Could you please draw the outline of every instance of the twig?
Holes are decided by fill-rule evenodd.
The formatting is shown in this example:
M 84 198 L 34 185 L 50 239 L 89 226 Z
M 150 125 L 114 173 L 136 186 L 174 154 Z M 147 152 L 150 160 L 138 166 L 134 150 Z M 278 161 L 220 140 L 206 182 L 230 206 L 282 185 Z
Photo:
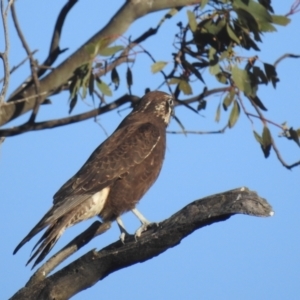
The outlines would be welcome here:
M 100 69 L 99 70 L 94 72 L 95 77 L 100 77 L 106 74 L 119 65 L 125 62 L 134 62 L 134 60 L 133 59 L 129 59 L 128 57 L 130 50 L 136 46 L 136 44 L 132 43 L 130 43 L 115 60 L 104 68 Z
M 53 34 L 50 46 L 48 57 L 47 57 L 42 65 L 49 67 L 53 64 L 59 55 L 67 50 L 67 48 L 61 50 L 59 46 L 62 28 L 65 21 L 67 15 L 71 9 L 78 1 L 79 0 L 69 0 L 61 10 L 59 14 L 55 25 Z M 43 69 L 39 68 L 38 72 L 38 76 L 39 78 L 45 73 L 47 69 L 45 68 Z
M 38 70 L 37 74 L 40 78 L 46 71 L 50 69 L 50 67 L 55 61 L 60 54 L 67 50 L 67 49 L 60 50 L 59 46 L 59 42 L 62 28 L 64 22 L 67 14 L 69 11 L 78 0 L 69 0 L 69 1 L 62 9 L 58 17 L 57 21 L 55 25 L 51 43 L 50 46 L 48 57 L 46 59 L 42 64 L 38 66 Z M 17 95 L 21 95 L 25 90 L 29 88 L 32 83 L 32 76 L 30 76 L 10 95 L 10 99 L 14 97 L 17 97 Z M 59 90 L 57 88 L 55 91 Z
M 284 127 L 283 126 L 276 123 L 268 119 L 267 119 L 263 116 L 264 117 L 258 116 L 257 115 L 247 112 L 245 113 L 255 118 L 257 118 L 265 122 L 266 123 L 272 124 L 273 125 L 283 130 L 284 130 Z
M 192 130 L 176 131 L 167 131 L 167 133 L 172 134 L 217 134 L 224 133 L 227 128 L 228 128 L 228 124 L 226 124 L 226 126 L 221 129 L 213 131 L 198 131 Z
M 276 155 L 278 159 L 282 164 L 285 167 L 290 170 L 295 167 L 299 165 L 300 165 L 300 161 L 294 163 L 290 165 L 287 164 L 282 157 L 280 152 L 279 149 L 278 149 L 276 144 L 272 137 L 271 138 L 271 142 L 273 150 L 274 150 Z
M 249 114 L 246 108 L 240 95 L 240 91 L 238 94 L 236 94 L 240 104 L 243 110 L 243 111 L 251 123 L 251 124 L 253 128 L 253 121 L 250 117 L 250 112 Z
M 291 169 L 296 166 L 300 165 L 300 161 L 294 163 L 290 165 L 287 164 L 284 160 L 272 136 L 271 137 L 271 144 L 279 161 L 280 161 L 283 166 L 290 170 Z M 266 125 L 266 123 L 270 121 L 266 119 L 265 119 L 263 115 L 257 106 L 253 103 L 252 103 L 251 99 L 249 99 L 251 103 L 255 109 L 258 114 L 258 116 L 259 120 L 260 119 L 264 125 L 265 127 Z M 285 129 L 273 122 L 269 122 L 272 124 L 281 128 L 281 129 Z M 255 117 L 257 117 L 257 116 L 253 115 Z
M 9 73 L 10 73 L 10 75 L 22 65 L 29 59 L 28 55 L 27 57 L 23 59 L 20 63 L 15 66 L 12 67 Z M 39 50 L 34 50 L 31 54 L 33 55 L 34 54 Z M 0 84 L 4 79 L 5 78 L 4 76 L 1 80 L 0 78 Z
M 274 63 L 274 67 L 276 68 L 277 66 L 283 59 L 288 58 L 300 58 L 300 55 L 293 54 L 287 53 L 283 55 L 278 58 Z
M 18 35 L 21 41 L 22 45 L 25 50 L 30 61 L 31 75 L 32 76 L 35 87 L 35 91 L 37 96 L 33 110 L 30 117 L 28 121 L 30 123 L 34 123 L 37 114 L 41 103 L 40 88 L 39 80 L 38 78 L 37 71 L 38 67 L 36 62 L 29 47 L 25 38 L 21 30 L 17 17 L 14 4 L 13 3 L 11 9 L 13 21 Z
M 187 104 L 193 103 L 205 98 L 213 94 L 226 92 L 227 91 L 231 88 L 229 87 L 224 87 L 220 88 L 215 88 L 210 90 L 206 90 L 200 94 L 195 96 L 181 101 L 186 103 Z
M 300 7 L 300 0 L 296 0 L 292 5 L 289 12 L 285 15 L 286 17 L 294 14 L 299 12 L 300 10 L 299 5 Z
M 4 8 L 4 0 L 1 0 L 1 14 L 3 26 L 4 36 L 5 46 L 5 50 L 4 52 L 0 52 L 0 58 L 2 59 L 4 68 L 4 82 L 1 90 L 0 97 L 0 104 L 4 103 L 4 99 L 5 99 L 9 84 L 10 74 L 9 69 L 9 65 L 8 56 L 10 48 L 9 34 L 8 30 L 7 15 L 10 8 L 13 3 L 13 0 L 10 0 L 6 8 Z

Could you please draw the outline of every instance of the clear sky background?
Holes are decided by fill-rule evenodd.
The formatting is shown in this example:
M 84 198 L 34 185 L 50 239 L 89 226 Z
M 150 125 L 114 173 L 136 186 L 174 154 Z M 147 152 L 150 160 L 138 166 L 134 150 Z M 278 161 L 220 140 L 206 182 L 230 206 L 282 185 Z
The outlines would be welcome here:
M 129 267 L 112 274 L 91 288 L 77 295 L 72 299 L 130 299 L 134 298 L 157 299 L 299 299 L 300 289 L 300 247 L 299 234 L 300 226 L 299 167 L 289 171 L 280 164 L 273 151 L 268 159 L 264 159 L 260 148 L 253 136 L 251 124 L 243 114 L 235 127 L 222 135 L 168 135 L 167 151 L 162 173 L 153 187 L 140 202 L 138 209 L 151 221 L 163 220 L 194 200 L 213 194 L 244 186 L 256 191 L 274 207 L 275 215 L 270 218 L 260 218 L 241 215 L 235 216 L 226 221 L 196 231 L 176 247 L 149 261 Z M 1 211 L 0 226 L 1 238 L 0 257 L 1 299 L 7 299 L 23 286 L 32 274 L 30 267 L 24 267 L 37 238 L 25 245 L 15 256 L 11 255 L 15 247 L 51 206 L 54 193 L 81 167 L 91 153 L 106 137 L 100 126 L 91 119 L 77 124 L 44 131 L 29 133 L 6 139 L 0 149 L 0 171 Z M 281 80 L 275 90 L 270 86 L 260 89 L 259 94 L 268 110 L 266 117 L 278 123 L 286 121 L 295 128 L 300 128 L 300 83 L 299 72 L 300 60 L 288 59 L 279 64 L 277 71 Z M 76 49 L 107 22 L 124 1 L 118 0 L 110 1 L 80 0 L 70 13 L 64 26 L 60 47 L 70 49 L 60 57 L 57 64 Z M 23 1 L 16 2 L 20 23 L 31 49 L 38 49 L 37 57 L 41 63 L 47 55 L 54 23 L 64 1 Z M 292 23 L 286 27 L 278 27 L 278 33 L 265 34 L 259 57 L 261 61 L 272 63 L 285 52 L 300 54 L 300 41 L 299 36 L 300 14 L 292 16 Z M 209 98 L 208 108 L 199 115 L 180 107 L 176 109 L 176 114 L 188 130 L 211 130 L 223 127 L 228 119 L 228 113 L 222 112 L 220 125 L 214 122 L 214 115 L 222 95 Z M 177 22 L 186 20 L 186 13 L 184 9 L 176 17 L 167 21 L 158 34 L 143 45 L 158 60 L 170 61 L 174 29 Z M 134 69 L 134 79 L 133 94 L 142 96 L 146 87 L 155 89 L 162 80 L 160 75 L 152 75 L 150 71 L 151 61 L 143 54 L 139 54 Z M 41 109 L 38 120 L 43 120 L 66 116 L 68 109 L 68 92 L 52 98 L 53 105 Z M 94 248 L 100 249 L 118 239 L 120 233 L 115 224 L 112 229 L 96 239 L 70 258 L 69 262 Z M 134 38 L 159 22 L 165 12 L 158 12 L 136 21 L 125 36 Z M 113 112 L 97 118 L 109 135 L 130 111 L 125 105 L 119 113 Z M 296 144 L 282 138 L 276 140 L 284 158 L 289 164 L 300 159 L 300 149 Z M 13 67 L 26 56 L 10 21 L 11 47 L 10 62 Z M 53 254 L 95 220 L 90 220 L 67 230 L 50 254 Z M 28 64 L 12 75 L 9 91 L 13 91 L 29 74 Z M 122 218 L 129 232 L 134 232 L 139 225 L 137 219 L 129 212 Z M 273 5 L 277 14 L 286 14 L 293 1 L 275 1 Z M 120 68 L 121 84 L 120 90 L 108 101 L 113 100 L 126 92 L 125 68 Z M 80 103 L 74 110 L 74 114 L 91 109 L 92 102 L 89 98 L 88 104 Z M 206 73 L 207 84 L 209 89 L 220 85 Z M 193 86 L 194 94 L 202 92 L 203 85 L 198 83 Z M 180 130 L 173 119 L 170 129 Z M 275 138 L 279 132 L 277 128 L 270 127 Z M 261 125 L 258 121 L 254 127 L 261 133 Z M 251 56 L 247 51 L 241 49 L 241 55 Z M 27 119 L 27 115 L 10 126 Z M 0 40 L 3 41 L 3 31 L 0 29 Z

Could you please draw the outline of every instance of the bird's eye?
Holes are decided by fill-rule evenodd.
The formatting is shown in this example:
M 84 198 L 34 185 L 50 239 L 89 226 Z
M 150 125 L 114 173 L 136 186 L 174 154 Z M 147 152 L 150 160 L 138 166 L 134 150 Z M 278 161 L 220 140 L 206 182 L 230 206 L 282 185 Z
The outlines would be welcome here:
M 168 104 L 172 107 L 174 104 L 173 98 L 169 98 L 168 100 Z

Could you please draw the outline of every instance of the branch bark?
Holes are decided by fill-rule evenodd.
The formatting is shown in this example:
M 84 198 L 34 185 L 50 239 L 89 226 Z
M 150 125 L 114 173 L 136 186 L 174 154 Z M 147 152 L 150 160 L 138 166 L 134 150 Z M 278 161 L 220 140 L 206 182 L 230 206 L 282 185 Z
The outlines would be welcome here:
M 271 207 L 266 200 L 258 196 L 256 192 L 251 191 L 243 187 L 197 200 L 191 203 L 167 219 L 143 233 L 137 241 L 131 236 L 124 245 L 120 240 L 98 251 L 92 250 L 87 253 L 61 270 L 46 278 L 40 273 L 35 277 L 31 278 L 27 285 L 16 293 L 10 300 L 39 299 L 68 299 L 86 288 L 90 287 L 110 274 L 121 269 L 152 258 L 179 244 L 181 240 L 196 230 L 208 225 L 225 220 L 236 214 L 244 214 L 256 216 L 272 216 L 274 213 Z
M 119 98 L 108 104 L 91 110 L 80 114 L 58 119 L 49 120 L 40 122 L 27 122 L 19 126 L 15 126 L 10 128 L 2 129 L 0 131 L 0 137 L 6 137 L 13 136 L 27 132 L 31 131 L 35 131 L 54 128 L 71 124 L 86 120 L 111 111 L 119 107 L 124 104 L 129 103 L 135 104 L 139 100 L 138 96 L 125 94 Z M 189 104 L 196 102 L 203 98 L 211 95 L 217 93 L 228 91 L 228 86 L 223 88 L 215 88 L 210 90 L 206 90 L 199 95 L 189 98 L 185 100 L 176 100 L 175 106 L 184 105 L 190 108 Z M 220 130 L 206 133 L 221 133 L 225 130 Z M 109 68 L 113 68 L 118 62 L 112 64 Z M 116 61 L 122 61 L 122 56 Z M 13 103 L 9 103 L 5 105 L 14 105 Z M 190 133 L 183 130 L 182 133 Z M 46 102 L 42 104 L 49 104 Z M 99 72 L 97 75 L 101 75 Z
M 87 49 L 87 45 L 96 44 L 104 40 L 103 46 L 107 46 L 123 35 L 134 21 L 150 13 L 166 9 L 194 4 L 195 4 L 195 0 L 144 0 L 141 1 L 131 0 L 126 2 L 116 13 L 106 25 L 77 50 L 74 54 L 69 57 L 40 81 L 40 92 L 41 102 L 52 94 L 57 89 L 70 78 L 72 77 L 74 70 L 91 59 Z M 8 102 L 19 100 L 25 98 L 30 99 L 26 101 L 19 101 L 15 102 L 15 105 L 2 105 L 0 112 L 0 126 L 33 109 L 37 98 L 32 96 L 36 95 L 35 88 L 31 85 L 20 94 L 19 93 L 10 98 Z

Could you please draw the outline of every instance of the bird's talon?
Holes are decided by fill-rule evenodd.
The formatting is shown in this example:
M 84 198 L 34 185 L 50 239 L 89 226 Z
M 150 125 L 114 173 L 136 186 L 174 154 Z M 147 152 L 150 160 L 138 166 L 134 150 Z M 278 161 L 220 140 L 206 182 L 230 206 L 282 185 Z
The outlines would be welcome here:
M 125 239 L 126 235 L 125 232 L 123 232 L 119 235 L 121 236 L 119 237 L 122 243 L 125 244 Z

